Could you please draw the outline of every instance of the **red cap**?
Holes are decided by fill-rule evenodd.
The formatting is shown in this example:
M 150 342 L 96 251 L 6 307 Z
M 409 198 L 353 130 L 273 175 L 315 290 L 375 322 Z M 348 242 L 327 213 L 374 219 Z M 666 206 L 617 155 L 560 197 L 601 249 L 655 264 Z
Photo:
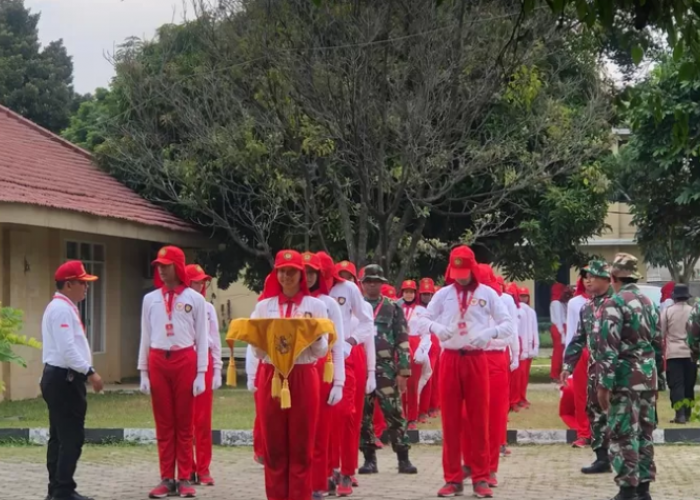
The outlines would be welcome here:
M 401 291 L 406 290 L 412 290 L 416 291 L 417 290 L 417 286 L 415 281 L 413 280 L 404 280 L 401 286 Z
M 197 264 L 191 264 L 186 266 L 186 270 L 188 277 L 192 281 L 197 281 L 195 282 L 204 281 L 209 281 L 213 278 L 211 276 L 207 275 L 201 266 Z
M 396 292 L 396 288 L 391 285 L 387 284 L 383 284 L 380 289 L 380 294 L 390 299 L 395 299 L 397 295 Z
M 431 278 L 422 278 L 420 281 L 419 293 L 424 294 L 435 294 L 436 290 L 434 282 Z
M 462 279 L 469 279 L 472 275 L 472 271 L 476 265 L 476 261 L 474 253 L 468 246 L 463 245 L 451 250 L 449 262 L 449 278 L 453 280 Z
M 478 281 L 491 288 L 497 292 L 500 296 L 502 294 L 502 290 L 499 284 L 492 268 L 489 264 L 479 263 L 481 264 L 477 264 L 477 273 L 479 278 Z
M 290 267 L 297 269 L 303 272 L 304 270 L 304 262 L 301 254 L 294 250 L 280 250 L 276 255 L 274 266 L 275 271 L 276 270 L 281 268 Z
M 336 272 L 339 273 L 343 271 L 349 272 L 357 281 L 357 272 L 355 264 L 349 261 L 345 260 L 336 264 Z
M 530 296 L 530 292 L 528 288 L 526 287 L 520 287 L 519 290 L 519 295 L 524 296 Z
M 516 304 L 516 306 L 520 307 L 519 294 L 519 288 L 515 282 L 512 282 L 508 284 L 507 289 L 507 293 L 512 296 Z
M 321 267 L 320 261 L 319 257 L 315 254 L 311 252 L 303 252 L 302 256 L 304 263 L 304 265 L 309 267 L 317 271 L 320 271 Z
M 190 282 L 186 269 L 186 261 L 184 252 L 180 248 L 173 246 L 165 246 L 159 250 L 157 257 L 152 263 L 152 265 L 162 265 L 166 266 L 170 265 L 174 265 L 177 277 L 184 286 L 189 286 Z M 160 288 L 164 285 L 158 272 L 156 272 L 154 278 L 155 285 Z
M 63 263 L 55 272 L 55 281 L 77 281 L 92 282 L 98 280 L 98 277 L 87 273 L 82 262 L 78 260 L 74 260 Z

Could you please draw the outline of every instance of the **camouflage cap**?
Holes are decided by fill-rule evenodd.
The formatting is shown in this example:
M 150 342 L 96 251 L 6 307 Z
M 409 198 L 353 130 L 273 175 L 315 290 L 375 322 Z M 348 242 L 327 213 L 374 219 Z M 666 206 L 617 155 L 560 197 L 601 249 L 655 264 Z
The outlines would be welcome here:
M 612 264 L 612 274 L 616 277 L 628 277 L 636 279 L 642 278 L 638 271 L 638 259 L 633 255 L 625 253 L 617 253 Z
M 588 264 L 584 269 L 584 271 L 592 276 L 603 278 L 610 278 L 610 268 L 607 262 L 600 260 L 591 260 Z
M 364 269 L 364 274 L 361 280 L 362 282 L 369 281 L 379 281 L 384 283 L 388 282 L 384 276 L 384 272 L 383 269 L 380 265 L 376 264 L 369 264 Z

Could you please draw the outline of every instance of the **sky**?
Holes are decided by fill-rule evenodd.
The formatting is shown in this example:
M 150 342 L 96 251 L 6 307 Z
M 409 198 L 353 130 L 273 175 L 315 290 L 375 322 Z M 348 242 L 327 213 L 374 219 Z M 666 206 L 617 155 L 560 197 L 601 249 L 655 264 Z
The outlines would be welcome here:
M 74 72 L 74 87 L 76 92 L 83 93 L 93 92 L 96 87 L 106 87 L 114 73 L 112 65 L 104 56 L 115 51 L 116 46 L 131 36 L 149 39 L 153 37 L 157 28 L 163 24 L 171 22 L 181 22 L 184 10 L 182 0 L 25 0 L 25 4 L 33 13 L 40 12 L 39 35 L 41 43 L 45 45 L 54 40 L 63 39 L 69 55 L 73 56 Z

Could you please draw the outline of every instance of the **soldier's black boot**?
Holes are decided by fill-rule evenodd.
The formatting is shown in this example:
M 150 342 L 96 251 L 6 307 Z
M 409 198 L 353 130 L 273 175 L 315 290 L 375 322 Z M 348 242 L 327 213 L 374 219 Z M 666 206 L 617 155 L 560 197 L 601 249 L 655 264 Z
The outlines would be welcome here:
M 612 471 L 607 449 L 603 448 L 598 448 L 600 449 L 595 450 L 596 455 L 596 459 L 590 466 L 582 468 L 581 472 L 585 474 L 591 474 L 608 473 Z
M 675 413 L 675 417 L 672 423 L 681 424 L 686 424 L 687 422 L 686 412 L 686 408 L 682 408 L 682 409 L 676 411 Z
M 409 453 L 407 449 L 405 450 L 397 451 L 398 465 L 398 472 L 401 474 L 415 474 L 418 472 L 416 467 L 410 462 L 409 457 Z
M 620 487 L 619 492 L 616 496 L 610 500 L 639 500 L 637 493 L 637 487 L 630 487 L 624 486 L 626 487 Z
M 362 467 L 358 468 L 358 473 L 363 475 L 370 474 L 374 474 L 378 473 L 377 461 L 376 454 L 376 450 L 372 449 L 364 450 L 363 453 L 365 461 Z
M 645 483 L 640 483 L 638 487 L 637 488 L 637 493 L 639 500 L 652 500 L 652 498 L 650 494 L 650 482 L 643 482 Z

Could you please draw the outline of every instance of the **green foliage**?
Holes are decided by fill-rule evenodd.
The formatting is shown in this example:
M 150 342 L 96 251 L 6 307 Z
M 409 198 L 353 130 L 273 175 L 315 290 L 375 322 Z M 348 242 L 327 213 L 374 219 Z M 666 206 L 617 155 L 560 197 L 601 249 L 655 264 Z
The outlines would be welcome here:
M 687 80 L 682 73 L 689 61 L 685 58 L 677 60 L 669 55 L 663 58 L 648 78 L 629 90 L 622 100 L 625 116 L 631 125 L 633 133 L 630 143 L 622 148 L 614 170 L 620 198 L 629 202 L 637 230 L 637 240 L 644 252 L 646 260 L 654 265 L 667 267 L 676 281 L 687 282 L 693 275 L 693 269 L 700 256 L 700 164 L 698 160 L 700 146 L 695 139 L 700 133 L 700 109 L 697 104 L 700 97 L 700 82 Z
M 19 364 L 26 368 L 26 361 L 13 351 L 13 346 L 26 346 L 34 348 L 41 348 L 41 343 L 32 338 L 18 335 L 18 332 L 21 330 L 23 313 L 21 311 L 0 305 L 0 363 L 7 362 L 11 362 Z M 0 381 L 0 392 L 4 387 Z
M 0 103 L 38 124 L 54 132 L 59 132 L 68 124 L 69 116 L 76 100 L 82 98 L 74 94 L 72 86 L 73 65 L 61 40 L 52 42 L 42 48 L 39 43 L 37 26 L 40 14 L 32 14 L 24 5 L 23 0 L 0 0 Z

